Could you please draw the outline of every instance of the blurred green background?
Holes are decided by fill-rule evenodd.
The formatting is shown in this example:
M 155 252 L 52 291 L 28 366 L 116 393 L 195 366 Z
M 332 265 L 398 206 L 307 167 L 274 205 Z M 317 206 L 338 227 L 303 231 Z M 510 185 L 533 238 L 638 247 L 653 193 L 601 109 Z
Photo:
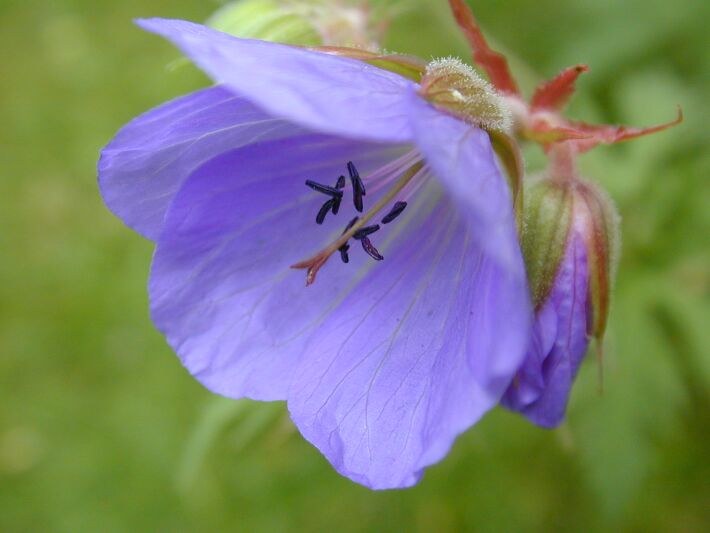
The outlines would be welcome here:
M 499 408 L 459 439 L 450 455 L 411 490 L 374 493 L 338 476 L 320 455 L 293 430 L 282 404 L 232 402 L 212 396 L 187 374 L 149 321 L 145 287 L 152 245 L 127 229 L 103 207 L 94 178 L 98 151 L 127 120 L 148 108 L 208 83 L 194 68 L 166 69 L 179 55 L 172 47 L 132 26 L 134 16 L 161 16 L 205 20 L 219 3 L 202 0 L 44 0 L 0 0 L 0 466 L 0 531 L 96 532 L 219 531 L 710 531 L 710 165 L 707 100 L 710 90 L 709 3 L 705 0 L 478 0 L 471 3 L 495 45 L 510 53 L 527 89 L 567 65 L 585 61 L 590 67 L 569 114 L 585 120 L 648 125 L 671 119 L 680 103 L 687 121 L 674 130 L 627 144 L 599 149 L 584 158 L 584 172 L 606 186 L 623 214 L 623 252 L 607 344 L 604 394 L 599 395 L 593 357 L 583 366 L 571 403 L 568 422 L 556 431 L 541 430 Z M 424 56 L 467 53 L 442 0 L 404 2 L 408 10 L 395 20 L 386 46 Z M 531 168 L 540 164 L 539 153 L 528 153 Z

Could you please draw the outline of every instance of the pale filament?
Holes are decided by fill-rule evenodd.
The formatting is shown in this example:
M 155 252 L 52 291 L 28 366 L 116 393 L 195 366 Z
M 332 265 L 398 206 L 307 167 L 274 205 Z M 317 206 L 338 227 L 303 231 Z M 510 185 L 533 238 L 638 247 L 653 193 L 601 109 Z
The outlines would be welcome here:
M 427 183 L 428 183 L 432 175 L 431 170 L 428 166 L 422 168 L 418 179 L 413 179 L 407 187 L 403 189 L 402 193 L 398 200 L 407 202 Z
M 368 185 L 368 192 L 377 192 L 395 179 L 406 169 L 410 167 L 416 162 L 421 159 L 421 155 L 416 151 L 412 150 L 401 157 L 377 169 L 370 174 L 366 175 L 363 179 L 368 184 L 376 180 L 379 180 L 373 185 Z

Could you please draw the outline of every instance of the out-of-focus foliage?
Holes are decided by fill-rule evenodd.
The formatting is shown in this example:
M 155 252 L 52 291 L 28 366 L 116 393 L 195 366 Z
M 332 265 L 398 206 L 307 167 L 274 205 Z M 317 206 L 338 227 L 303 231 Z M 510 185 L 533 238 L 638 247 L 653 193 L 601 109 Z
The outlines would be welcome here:
M 170 72 L 165 67 L 178 57 L 174 49 L 131 25 L 134 16 L 162 16 L 204 20 L 219 4 L 202 0 L 126 0 L 118 3 L 89 0 L 3 0 L 0 4 L 0 254 L 0 531 L 112 532 L 169 531 L 707 531 L 710 527 L 710 240 L 710 162 L 707 103 L 710 51 L 706 40 L 710 6 L 706 0 L 542 0 L 476 1 L 473 5 L 483 26 L 499 47 L 514 54 L 513 66 L 526 87 L 570 64 L 586 61 L 593 69 L 582 81 L 570 113 L 580 119 L 646 125 L 670 119 L 680 103 L 688 120 L 675 130 L 620 146 L 599 149 L 584 158 L 584 172 L 608 188 L 623 215 L 623 251 L 607 343 L 603 394 L 599 396 L 593 357 L 582 369 L 565 426 L 549 433 L 499 408 L 459 440 L 447 460 L 427 473 L 420 485 L 409 491 L 373 493 L 342 478 L 293 429 L 282 406 L 215 399 L 187 374 L 149 322 L 145 286 L 152 247 L 105 211 L 94 180 L 98 150 L 125 121 L 152 106 L 207 83 L 192 67 Z M 405 13 L 393 22 L 387 48 L 429 56 L 466 53 L 441 0 L 408 1 Z M 533 149 L 527 155 L 531 166 L 540 165 L 540 155 Z

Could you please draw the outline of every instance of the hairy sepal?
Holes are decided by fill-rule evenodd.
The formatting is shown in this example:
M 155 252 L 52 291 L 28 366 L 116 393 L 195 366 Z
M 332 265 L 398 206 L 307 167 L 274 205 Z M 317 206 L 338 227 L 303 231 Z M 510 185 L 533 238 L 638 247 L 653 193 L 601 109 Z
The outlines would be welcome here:
M 536 310 L 541 309 L 551 291 L 566 249 L 572 222 L 573 194 L 568 183 L 546 179 L 537 179 L 525 188 L 526 201 L 523 219 L 522 246 L 533 303 Z
M 512 124 L 512 113 L 505 100 L 490 83 L 485 80 L 471 67 L 454 58 L 444 58 L 433 61 L 427 65 L 426 72 L 421 82 L 420 95 L 434 106 L 467 122 L 488 131 L 510 132 Z
M 574 223 L 576 230 L 582 232 L 587 249 L 589 276 L 589 292 L 590 312 L 588 316 L 587 329 L 589 335 L 601 340 L 606 330 L 611 298 L 611 292 L 616 271 L 620 246 L 619 228 L 620 218 L 614 204 L 604 191 L 592 183 L 579 180 L 575 182 L 574 207 Z

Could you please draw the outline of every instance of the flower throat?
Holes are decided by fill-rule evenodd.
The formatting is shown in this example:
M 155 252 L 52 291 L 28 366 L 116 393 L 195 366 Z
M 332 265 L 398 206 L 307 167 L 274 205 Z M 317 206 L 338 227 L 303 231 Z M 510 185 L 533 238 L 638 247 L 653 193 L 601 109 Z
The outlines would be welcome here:
M 381 229 L 380 224 L 386 225 L 394 221 L 407 208 L 407 201 L 397 200 L 378 224 L 367 224 L 410 183 L 416 178 L 422 177 L 425 171 L 423 162 L 417 154 L 410 152 L 401 158 L 375 171 L 368 177 L 368 181 L 379 178 L 378 186 L 385 186 L 394 180 L 394 185 L 364 215 L 355 217 L 347 224 L 340 237 L 311 257 L 291 266 L 295 269 L 307 269 L 306 286 L 311 285 L 315 280 L 318 271 L 337 250 L 343 263 L 349 263 L 350 238 L 359 241 L 364 251 L 374 260 L 381 261 L 385 259 L 370 240 L 370 236 Z M 328 198 L 317 212 L 315 220 L 317 224 L 322 225 L 328 214 L 337 215 L 342 204 L 346 182 L 345 175 L 340 175 L 334 186 L 325 185 L 311 180 L 306 180 L 305 185 Z M 354 163 L 349 160 L 347 167 L 353 193 L 353 203 L 356 210 L 361 213 L 364 211 L 364 200 L 367 194 L 367 189 Z

